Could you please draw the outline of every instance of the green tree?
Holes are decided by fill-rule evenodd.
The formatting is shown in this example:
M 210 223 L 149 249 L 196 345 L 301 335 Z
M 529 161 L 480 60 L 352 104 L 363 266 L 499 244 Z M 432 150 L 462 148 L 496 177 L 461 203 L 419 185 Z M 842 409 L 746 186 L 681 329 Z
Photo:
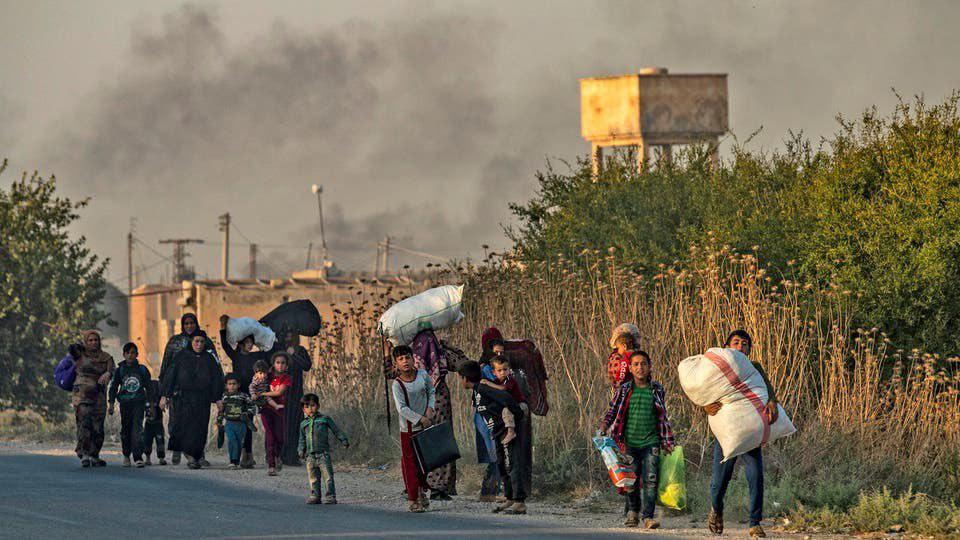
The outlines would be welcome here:
M 77 340 L 80 329 L 94 326 L 107 316 L 98 307 L 105 290 L 104 274 L 107 263 L 91 253 L 84 238 L 72 239 L 67 228 L 80 217 L 78 212 L 88 201 L 74 201 L 56 196 L 55 178 L 44 179 L 35 173 L 12 183 L 7 190 L 0 188 L 0 373 L 0 409 L 35 410 L 49 419 L 63 415 L 69 394 L 53 385 L 53 371 L 60 358 L 64 356 L 68 344 Z M 0 167 L 0 174 L 7 168 L 5 160 Z

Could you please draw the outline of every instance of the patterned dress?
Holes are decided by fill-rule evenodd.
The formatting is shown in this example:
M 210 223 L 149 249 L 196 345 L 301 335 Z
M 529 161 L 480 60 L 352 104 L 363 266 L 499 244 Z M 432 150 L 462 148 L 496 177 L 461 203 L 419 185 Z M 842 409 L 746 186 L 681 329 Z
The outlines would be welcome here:
M 439 341 L 431 330 L 425 330 L 416 335 L 410 346 L 414 353 L 415 367 L 427 372 L 430 376 L 436 390 L 435 403 L 435 423 L 452 421 L 452 405 L 449 387 L 446 382 L 448 367 L 444 351 Z M 427 476 L 427 485 L 433 491 L 443 492 L 449 495 L 456 495 L 456 461 L 429 472 Z

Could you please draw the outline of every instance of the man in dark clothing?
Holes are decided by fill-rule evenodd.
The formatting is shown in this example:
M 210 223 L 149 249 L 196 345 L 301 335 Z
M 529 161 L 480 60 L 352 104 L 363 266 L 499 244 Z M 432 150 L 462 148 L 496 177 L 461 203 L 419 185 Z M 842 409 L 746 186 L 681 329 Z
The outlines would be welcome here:
M 230 319 L 228 315 L 220 315 L 220 342 L 223 349 L 231 361 L 231 372 L 239 378 L 240 392 L 249 398 L 249 389 L 254 373 L 254 364 L 259 360 L 270 361 L 270 351 L 254 350 L 254 336 L 248 336 L 238 341 L 236 348 L 232 348 L 228 342 L 226 334 L 227 325 Z M 250 469 L 255 466 L 252 450 L 253 436 L 253 430 L 247 429 L 245 433 L 240 461 L 240 468 Z
M 503 512 L 509 514 L 526 514 L 527 510 L 525 500 L 527 495 L 523 478 L 526 466 L 519 440 L 515 438 L 506 444 L 503 444 L 503 438 L 506 433 L 506 427 L 501 416 L 505 408 L 512 412 L 517 422 L 521 421 L 524 416 L 523 411 L 508 392 L 501 391 L 481 383 L 482 373 L 480 365 L 476 362 L 471 361 L 462 365 L 458 371 L 463 381 L 464 388 L 473 389 L 473 400 L 475 412 L 480 415 L 497 443 L 497 461 L 500 474 L 503 479 L 504 491 L 507 501 L 494 508 L 495 513 Z
M 286 465 L 297 466 L 301 464 L 298 454 L 299 427 L 303 419 L 303 410 L 298 405 L 303 396 L 304 376 L 312 367 L 312 361 L 308 351 L 303 346 L 299 345 L 300 336 L 294 332 L 282 330 L 278 334 L 278 339 L 272 352 L 285 351 L 289 357 L 287 373 L 290 377 L 291 383 L 285 394 L 285 402 L 290 405 L 283 409 L 285 432 L 284 444 L 281 455 L 282 462 Z

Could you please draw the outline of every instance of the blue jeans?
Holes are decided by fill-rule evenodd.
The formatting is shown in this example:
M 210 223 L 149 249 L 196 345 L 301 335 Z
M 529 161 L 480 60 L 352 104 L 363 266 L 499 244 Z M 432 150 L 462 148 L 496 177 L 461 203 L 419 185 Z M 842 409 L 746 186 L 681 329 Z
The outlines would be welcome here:
M 642 519 L 653 519 L 658 489 L 660 450 L 659 444 L 642 448 L 627 447 L 626 452 L 632 457 L 637 478 L 637 482 L 634 489 L 626 494 L 626 500 L 627 510 L 639 513 Z
M 224 427 L 228 445 L 228 451 L 231 464 L 240 464 L 241 452 L 247 432 L 247 425 L 242 421 L 231 421 L 227 420 Z
M 724 497 L 733 474 L 735 465 L 738 459 L 743 461 L 749 490 L 750 526 L 758 526 L 762 520 L 764 483 L 762 452 L 760 447 L 722 463 L 723 453 L 719 444 L 715 440 L 714 445 L 711 487 L 711 496 L 712 506 L 715 512 L 722 515 L 724 507 Z

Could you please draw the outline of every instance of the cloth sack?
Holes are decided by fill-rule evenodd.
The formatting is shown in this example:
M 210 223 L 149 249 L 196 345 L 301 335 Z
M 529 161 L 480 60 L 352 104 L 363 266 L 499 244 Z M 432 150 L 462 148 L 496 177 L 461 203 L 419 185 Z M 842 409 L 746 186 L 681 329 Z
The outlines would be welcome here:
M 463 286 L 448 285 L 430 289 L 405 299 L 390 307 L 381 317 L 379 321 L 380 332 L 395 346 L 408 345 L 419 332 L 425 329 L 439 330 L 451 327 L 464 318 L 461 308 Z
M 68 354 L 58 364 L 55 369 L 55 384 L 60 388 L 67 391 L 72 391 L 76 377 L 76 363 L 72 356 Z
M 272 349 L 276 341 L 276 336 L 273 330 L 252 318 L 246 317 L 238 317 L 236 318 L 230 318 L 227 323 L 226 333 L 227 341 L 231 348 L 236 348 L 237 343 L 248 336 L 253 336 L 256 345 L 263 351 L 268 351 Z
M 768 398 L 766 386 L 761 375 L 746 356 L 734 349 L 712 348 L 705 353 L 687 358 L 678 365 L 679 380 L 684 392 L 693 403 L 701 407 L 716 402 L 723 403 L 717 415 L 708 416 L 709 425 L 723 451 L 725 461 L 794 433 L 796 429 L 786 412 L 778 405 L 779 414 L 776 423 L 770 424 L 767 420 L 764 408 Z
M 685 460 L 682 446 L 677 445 L 671 453 L 661 457 L 659 468 L 658 483 L 658 502 L 662 506 L 676 510 L 684 510 L 687 504 L 685 474 Z

